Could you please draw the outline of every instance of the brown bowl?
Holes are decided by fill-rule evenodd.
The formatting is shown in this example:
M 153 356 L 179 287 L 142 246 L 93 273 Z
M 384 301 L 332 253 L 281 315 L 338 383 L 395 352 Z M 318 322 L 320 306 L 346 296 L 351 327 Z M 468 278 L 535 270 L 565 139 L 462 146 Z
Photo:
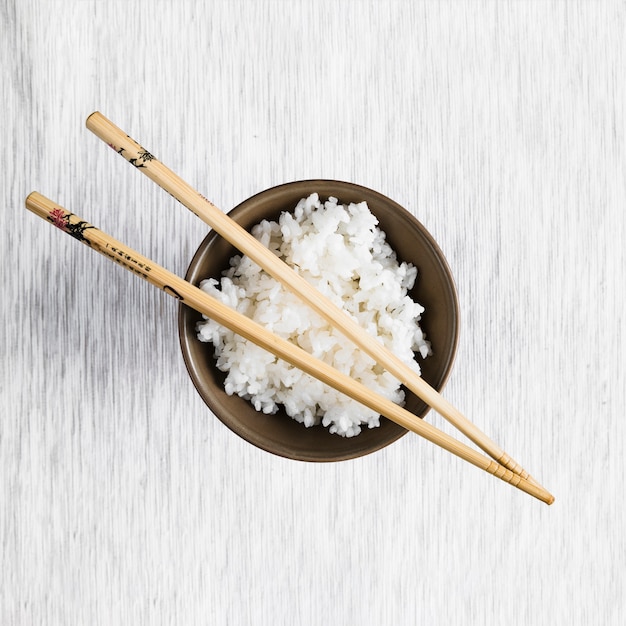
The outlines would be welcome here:
M 263 219 L 277 220 L 282 211 L 292 211 L 300 199 L 316 191 L 322 201 L 332 196 L 345 203 L 366 201 L 400 260 L 413 263 L 418 268 L 418 278 L 410 296 L 425 307 L 420 324 L 432 346 L 433 354 L 426 359 L 418 357 L 423 379 L 440 391 L 449 377 L 458 342 L 459 310 L 455 284 L 448 265 L 438 245 L 420 222 L 398 204 L 377 192 L 351 183 L 329 180 L 308 180 L 289 183 L 266 190 L 246 200 L 230 212 L 229 216 L 248 231 Z M 282 410 L 273 415 L 266 415 L 256 411 L 248 401 L 225 393 L 223 385 L 225 375 L 216 368 L 211 344 L 200 342 L 196 336 L 196 325 L 203 316 L 182 303 L 179 310 L 179 337 L 185 363 L 195 387 L 212 412 L 231 430 L 253 445 L 280 456 L 296 460 L 322 462 L 346 460 L 374 452 L 397 440 L 408 431 L 383 417 L 378 428 L 364 428 L 358 436 L 346 438 L 330 433 L 322 426 L 306 427 L 292 419 Z M 219 279 L 230 258 L 240 252 L 212 230 L 198 248 L 187 271 L 186 280 L 197 286 L 203 279 L 211 277 Z M 430 407 L 406 389 L 406 409 L 422 418 Z

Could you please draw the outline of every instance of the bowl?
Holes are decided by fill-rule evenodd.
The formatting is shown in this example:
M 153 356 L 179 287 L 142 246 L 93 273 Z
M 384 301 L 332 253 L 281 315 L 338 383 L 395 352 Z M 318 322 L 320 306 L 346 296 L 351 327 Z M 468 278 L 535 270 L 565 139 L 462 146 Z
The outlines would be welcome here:
M 418 357 L 423 379 L 440 392 L 449 378 L 457 347 L 459 324 L 459 308 L 455 284 L 447 262 L 440 248 L 424 226 L 409 212 L 392 200 L 377 192 L 352 183 L 330 180 L 305 180 L 285 184 L 263 191 L 246 200 L 229 212 L 229 216 L 248 231 L 263 219 L 277 220 L 282 211 L 292 211 L 300 199 L 316 191 L 322 201 L 332 196 L 345 203 L 366 201 L 400 260 L 413 263 L 418 268 L 418 277 L 410 295 L 426 308 L 419 323 L 432 345 L 433 354 L 426 359 Z M 215 367 L 212 344 L 200 342 L 196 336 L 196 325 L 202 318 L 201 314 L 181 303 L 179 310 L 179 338 L 184 361 L 193 384 L 206 404 L 218 419 L 232 431 L 254 446 L 279 456 L 300 461 L 319 462 L 341 461 L 360 457 L 382 449 L 406 434 L 406 429 L 383 417 L 379 427 L 371 429 L 365 427 L 358 436 L 347 438 L 329 432 L 324 426 L 304 427 L 281 410 L 270 416 L 256 411 L 247 400 L 225 394 L 223 382 L 226 375 Z M 218 278 L 229 265 L 229 259 L 240 252 L 214 231 L 210 231 L 197 250 L 190 264 L 185 279 L 195 285 L 208 277 Z M 423 418 L 430 408 L 406 388 L 405 408 Z

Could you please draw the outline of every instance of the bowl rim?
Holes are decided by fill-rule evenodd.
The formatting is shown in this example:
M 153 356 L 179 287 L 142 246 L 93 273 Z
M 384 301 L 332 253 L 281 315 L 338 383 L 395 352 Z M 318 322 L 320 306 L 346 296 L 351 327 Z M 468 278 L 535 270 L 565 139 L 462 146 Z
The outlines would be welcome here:
M 339 189 L 338 196 L 342 187 L 356 193 L 360 190 L 372 198 L 378 198 L 384 203 L 392 206 L 416 226 L 424 240 L 436 257 L 441 270 L 450 289 L 449 293 L 453 306 L 452 340 L 445 356 L 446 367 L 439 381 L 438 391 L 441 392 L 449 380 L 456 358 L 459 343 L 460 311 L 457 287 L 448 262 L 441 248 L 428 229 L 408 210 L 390 198 L 379 192 L 359 184 L 335 179 L 311 178 L 282 183 L 257 192 L 230 209 L 227 213 L 240 212 L 260 197 L 292 191 L 299 187 L 308 188 L 304 195 L 312 193 L 311 188 L 330 185 Z M 405 435 L 409 431 L 397 425 L 398 432 L 377 444 L 360 447 L 357 442 L 360 436 L 349 438 L 356 444 L 350 453 L 331 456 L 311 456 L 294 455 L 289 449 L 278 446 L 274 443 L 270 446 L 246 436 L 245 429 L 238 428 L 237 423 L 219 414 L 217 403 L 204 389 L 198 366 L 191 357 L 191 343 L 195 340 L 188 331 L 187 316 L 196 312 L 181 300 L 179 304 L 178 322 L 179 343 L 187 371 L 197 392 L 216 418 L 242 439 L 258 448 L 275 455 L 294 460 L 314 462 L 334 462 L 355 459 L 372 453 L 387 447 Z M 206 249 L 213 239 L 220 236 L 214 229 L 210 229 L 199 244 L 186 270 L 185 279 L 189 281 L 199 260 L 206 254 Z M 423 418 L 432 409 L 427 405 L 418 417 Z M 337 197 L 330 193 L 328 197 Z

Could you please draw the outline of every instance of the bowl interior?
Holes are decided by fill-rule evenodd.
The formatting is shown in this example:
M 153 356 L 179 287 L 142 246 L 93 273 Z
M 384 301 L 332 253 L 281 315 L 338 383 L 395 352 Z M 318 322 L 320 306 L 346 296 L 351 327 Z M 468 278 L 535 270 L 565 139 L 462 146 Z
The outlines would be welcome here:
M 455 285 L 448 265 L 438 245 L 419 221 L 395 202 L 372 190 L 350 183 L 326 180 L 310 180 L 285 184 L 262 192 L 246 200 L 230 212 L 229 216 L 248 231 L 263 219 L 277 220 L 281 212 L 293 210 L 300 199 L 316 191 L 322 200 L 334 195 L 341 203 L 366 201 L 400 260 L 413 263 L 418 268 L 418 278 L 410 296 L 425 307 L 420 324 L 432 346 L 433 354 L 425 360 L 418 356 L 423 379 L 437 390 L 442 389 L 450 373 L 457 347 L 459 311 Z M 201 314 L 181 303 L 179 313 L 179 333 L 182 352 L 190 376 L 198 392 L 212 411 L 227 427 L 250 443 L 264 450 L 287 458 L 304 461 L 338 461 L 362 456 L 385 447 L 404 435 L 408 431 L 383 417 L 379 428 L 365 429 L 358 436 L 350 438 L 332 435 L 322 426 L 307 428 L 292 419 L 282 410 L 273 415 L 265 415 L 255 410 L 246 400 L 226 394 L 223 387 L 225 375 L 215 367 L 212 344 L 202 343 L 196 337 L 195 325 L 202 319 Z M 228 260 L 240 252 L 212 230 L 200 245 L 187 271 L 186 280 L 196 285 L 208 277 L 219 278 L 228 265 Z M 406 392 L 406 408 L 422 418 L 430 408 L 411 392 Z

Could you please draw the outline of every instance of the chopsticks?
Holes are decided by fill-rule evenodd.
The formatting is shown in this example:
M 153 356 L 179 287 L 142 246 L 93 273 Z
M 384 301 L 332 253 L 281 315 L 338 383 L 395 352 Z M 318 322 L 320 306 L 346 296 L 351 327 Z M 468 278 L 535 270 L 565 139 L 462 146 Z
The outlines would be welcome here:
M 408 366 L 281 260 L 229 217 L 99 112 L 94 112 L 86 119 L 87 128 L 206 223 L 214 230 L 303 300 L 330 324 L 351 340 L 362 350 L 403 383 L 414 393 L 501 465 L 528 481 L 538 484 L 526 470 Z
M 33 192 L 26 199 L 26 208 L 131 272 L 196 310 L 337 390 L 466 461 L 548 504 L 554 501 L 554 497 L 543 488 L 523 478 L 417 417 L 393 402 L 379 395 L 293 344 L 277 336 L 188 282 L 155 263 L 37 192 Z

